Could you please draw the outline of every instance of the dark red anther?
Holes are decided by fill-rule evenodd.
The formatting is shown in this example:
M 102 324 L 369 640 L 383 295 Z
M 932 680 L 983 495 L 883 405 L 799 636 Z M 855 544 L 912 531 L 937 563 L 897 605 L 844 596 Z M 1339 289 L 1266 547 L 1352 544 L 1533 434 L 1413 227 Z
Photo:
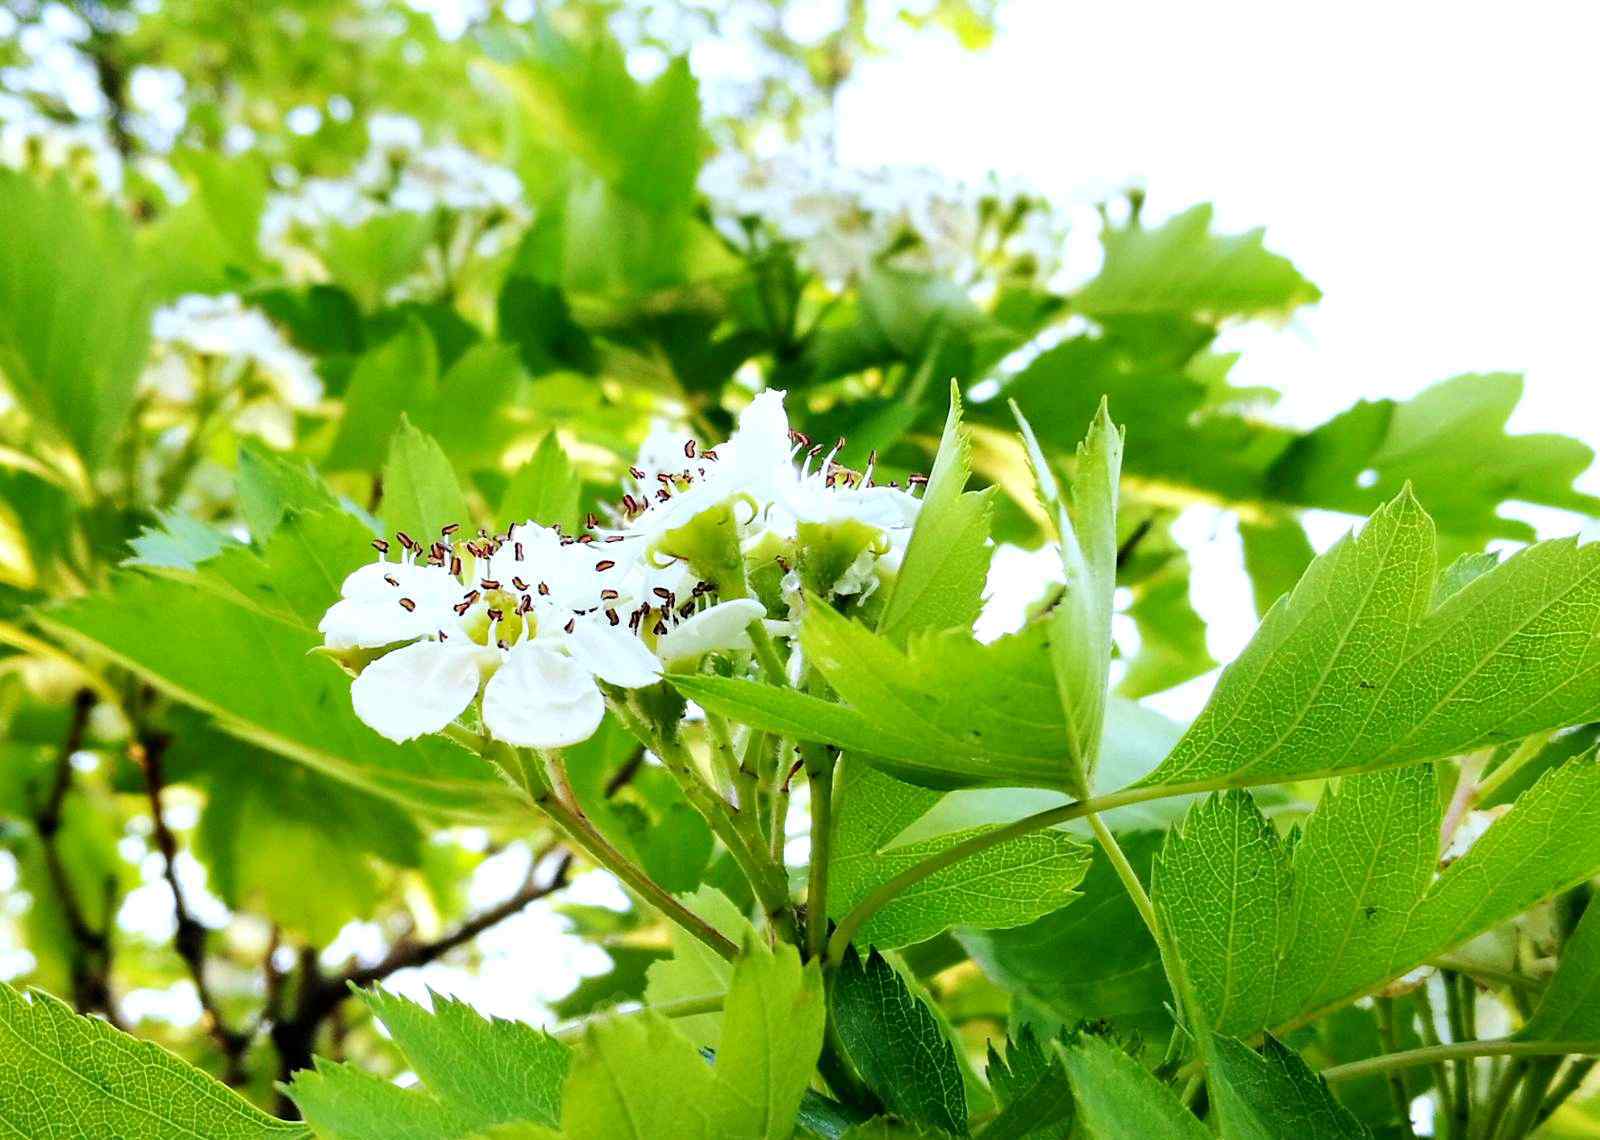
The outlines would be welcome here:
M 608 588 L 601 591 L 601 599 L 607 601 L 613 601 L 618 599 L 620 595 L 618 590 Z
M 678 614 L 680 618 L 687 618 L 695 612 L 695 604 L 691 601 L 685 603 L 677 609 Z
M 497 647 L 502 650 L 509 650 L 510 646 L 504 639 L 497 639 Z
M 451 555 L 449 572 L 453 575 L 458 576 L 462 573 L 462 562 L 459 556 Z
M 618 614 L 614 608 L 608 607 L 605 611 L 608 622 L 613 628 L 620 624 L 620 619 Z
M 405 549 L 412 549 L 414 545 L 414 541 L 409 534 L 403 531 L 396 532 L 396 539 Z
M 701 458 L 711 461 L 716 461 L 718 458 L 717 452 L 713 449 L 707 449 L 701 452 Z
M 581 544 L 591 544 L 596 541 L 595 536 L 589 533 L 585 533 L 577 537 L 576 541 Z
M 673 592 L 667 588 L 658 586 L 652 589 L 653 594 L 663 599 L 670 600 L 673 596 Z
M 625 536 L 618 534 L 606 535 L 603 541 L 606 543 L 615 543 L 625 541 Z
M 499 590 L 501 587 L 501 582 L 497 580 L 489 578 L 484 578 L 480 580 L 480 587 L 485 590 Z
M 672 476 L 665 472 L 658 472 L 656 476 L 657 482 L 666 486 L 671 484 Z
M 384 574 L 384 579 L 388 584 L 394 587 L 399 587 L 400 583 L 398 579 L 392 575 L 388 574 Z
M 803 447 L 810 447 L 812 441 L 808 436 L 801 432 L 791 429 L 788 434 L 790 441 Z
M 692 437 L 685 442 L 683 450 L 685 457 L 691 459 L 695 457 L 696 451 L 696 442 Z
M 630 476 L 636 480 L 641 480 L 645 478 L 646 472 L 636 466 L 630 466 L 629 469 Z
M 487 615 L 492 622 L 497 622 L 503 619 L 504 615 L 503 611 L 495 608 L 488 608 Z
M 514 559 L 519 562 L 524 561 L 524 546 L 520 541 L 515 543 L 513 549 L 514 555 Z
M 442 642 L 448 639 L 448 635 L 441 629 L 437 631 L 437 639 Z
M 469 605 L 476 603 L 481 596 L 478 590 L 473 589 L 469 591 L 465 596 L 463 600 Z
M 390 544 L 384 539 L 378 538 L 371 541 L 372 547 L 381 554 L 387 554 L 390 548 Z
M 416 602 L 410 598 L 402 597 L 399 601 L 400 606 L 408 612 L 414 612 L 416 608 Z
M 671 499 L 671 495 L 666 489 L 661 489 L 656 492 L 655 497 L 659 502 L 666 502 Z
M 569 634 L 573 633 L 575 629 L 575 619 L 569 619 L 564 628 L 565 632 Z
M 922 486 L 927 484 L 929 477 L 925 474 L 914 473 L 907 476 L 907 482 L 908 486 Z
M 516 613 L 519 616 L 525 615 L 532 607 L 532 599 L 529 595 L 525 594 L 521 598 Z
M 616 564 L 614 560 L 608 559 L 602 559 L 595 564 L 595 570 L 599 572 L 607 571 L 613 568 Z
M 637 632 L 641 622 L 642 614 L 638 611 L 634 611 L 630 616 L 628 625 L 631 632 Z
M 585 526 L 590 529 L 596 528 L 600 525 L 600 521 L 596 514 L 591 512 L 586 515 Z
M 520 592 L 526 592 L 530 587 L 520 576 L 514 576 L 511 580 L 513 587 Z
M 442 526 L 440 533 L 445 536 L 450 536 L 460 529 L 460 524 L 453 522 Z
M 551 592 L 550 588 L 546 582 L 542 581 L 538 583 L 538 593 L 542 596 L 549 596 Z
M 464 599 L 462 602 L 456 604 L 452 607 L 458 616 L 465 616 L 467 612 L 471 607 L 473 603 Z
M 664 621 L 658 621 L 653 628 L 653 633 L 657 636 L 663 636 L 669 631 Z

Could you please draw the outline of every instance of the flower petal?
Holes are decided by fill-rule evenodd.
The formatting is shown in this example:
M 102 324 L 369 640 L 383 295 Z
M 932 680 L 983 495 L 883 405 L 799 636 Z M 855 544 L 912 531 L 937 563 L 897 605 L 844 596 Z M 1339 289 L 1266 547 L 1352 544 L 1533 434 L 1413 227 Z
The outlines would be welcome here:
M 766 612 L 761 603 L 753 599 L 734 599 L 717 604 L 699 612 L 672 628 L 657 644 L 657 654 L 668 663 L 689 658 L 696 658 L 714 650 L 725 649 L 753 649 L 747 630 L 750 623 L 763 618 Z
M 367 725 L 394 742 L 401 743 L 444 728 L 471 703 L 480 682 L 479 647 L 426 640 L 393 651 L 367 666 L 352 684 L 352 700 L 356 714 Z
M 373 648 L 426 636 L 440 629 L 455 630 L 459 621 L 451 608 L 463 591 L 457 580 L 442 568 L 396 562 L 381 561 L 363 565 L 346 577 L 341 589 L 342 598 L 327 611 L 318 626 L 327 648 Z M 411 602 L 410 608 L 402 604 L 402 599 Z
M 485 689 L 482 707 L 485 726 L 496 739 L 518 746 L 546 748 L 576 744 L 590 737 L 604 718 L 605 702 L 590 672 L 573 659 L 536 640 L 516 646 Z
M 566 639 L 567 646 L 578 663 L 608 683 L 627 688 L 638 688 L 650 685 L 659 679 L 661 672 L 660 660 L 626 627 L 580 620 Z

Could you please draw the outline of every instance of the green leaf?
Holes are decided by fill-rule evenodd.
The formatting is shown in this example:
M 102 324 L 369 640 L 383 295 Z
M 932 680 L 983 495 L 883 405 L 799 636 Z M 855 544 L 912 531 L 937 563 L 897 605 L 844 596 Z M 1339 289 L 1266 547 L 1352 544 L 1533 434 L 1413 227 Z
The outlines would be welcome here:
M 755 1107 L 738 1134 L 784 1140 L 791 1135 L 803 1094 L 807 1091 L 821 1050 L 826 1010 L 820 968 L 814 959 L 802 966 L 797 948 L 784 943 L 770 949 L 760 937 L 751 933 L 745 939 L 726 999 L 716 1063 L 717 1077 Z
M 1594 637 L 1592 613 L 1600 606 L 1600 545 L 1564 540 L 1530 546 L 1434 606 L 1436 562 L 1433 525 L 1411 494 L 1403 493 L 1373 516 L 1359 534 L 1344 539 L 1314 561 L 1294 591 L 1273 606 L 1243 654 L 1225 669 L 1205 709 L 1147 784 L 1242 785 L 1373 769 L 1454 755 L 1600 716 L 1600 641 Z
M 669 932 L 673 948 L 673 958 L 651 966 L 647 972 L 646 1005 L 653 1006 L 726 994 L 732 982 L 734 967 L 699 940 L 675 926 Z M 749 920 L 724 894 L 710 886 L 704 886 L 681 899 L 688 908 L 736 943 L 743 944 L 753 930 Z M 699 1046 L 715 1049 L 719 1047 L 723 1020 L 715 1013 L 675 1019 L 678 1031 Z
M 185 728 L 184 747 L 195 751 L 203 767 L 195 776 L 209 792 L 194 840 L 208 870 L 208 887 L 232 908 L 268 915 L 283 928 L 306 936 L 314 944 L 328 944 L 351 919 L 376 919 L 379 906 L 389 898 L 375 864 L 380 859 L 394 867 L 419 868 L 423 858 L 423 837 L 414 820 L 392 802 L 333 781 L 319 772 L 226 737 L 202 724 Z
M 1407 480 L 1445 534 L 1472 546 L 1494 536 L 1531 541 L 1535 532 L 1528 523 L 1500 512 L 1501 503 L 1514 500 L 1592 514 L 1600 509 L 1600 499 L 1573 489 L 1572 482 L 1592 464 L 1593 450 L 1573 438 L 1552 434 L 1510 436 L 1504 430 L 1522 394 L 1523 379 L 1514 373 L 1465 374 L 1436 383 L 1406 402 L 1363 403 L 1311 432 L 1276 462 L 1269 478 L 1274 488 L 1291 501 L 1360 513 L 1395 494 Z
M 1136 217 L 1122 228 L 1106 227 L 1101 236 L 1105 259 L 1098 275 L 1073 298 L 1077 310 L 1095 319 L 1158 313 L 1178 313 L 1213 322 L 1226 318 L 1282 315 L 1321 298 L 1320 291 L 1283 258 L 1264 249 L 1262 230 L 1229 237 L 1211 233 L 1212 206 L 1198 205 L 1151 230 L 1142 226 Z
M 1132 1137 L 1162 1138 L 1166 1140 L 1208 1140 L 1211 1134 L 1179 1101 L 1175 1094 L 1129 1056 L 1098 1037 L 1084 1036 L 1062 1053 L 1077 1099 L 1079 1120 L 1091 1140 L 1127 1140 Z
M 467 1004 L 430 992 L 432 1010 L 378 989 L 359 992 L 419 1078 L 419 1085 L 404 1089 L 349 1065 L 333 1064 L 318 1058 L 314 1069 L 297 1072 L 286 1090 L 318 1134 L 336 1140 L 377 1140 L 381 1137 L 450 1139 L 474 1136 L 504 1123 L 555 1127 L 560 1121 L 562 1089 L 571 1058 L 568 1048 L 541 1030 L 519 1022 L 482 1017 Z
M 913 994 L 896 970 L 875 950 L 863 961 L 852 947 L 838 966 L 831 997 L 837 1035 L 844 1052 L 868 1086 L 892 1112 L 913 1123 L 930 1125 L 961 1136 L 968 1133 L 966 1095 L 956 1054 L 939 1021 L 923 1000 Z
M 173 698 L 211 714 L 226 731 L 323 772 L 412 806 L 461 818 L 498 819 L 519 811 L 516 797 L 476 755 L 443 740 L 424 740 L 402 747 L 387 742 L 356 719 L 350 705 L 348 677 L 331 661 L 308 654 L 322 643 L 315 625 L 337 596 L 345 575 L 371 558 L 369 531 L 350 514 L 327 512 L 289 517 L 260 553 L 236 545 L 193 572 L 166 571 L 160 576 L 123 574 L 109 591 L 38 612 L 36 621 L 51 634 L 139 673 Z
M 654 1140 L 658 1137 L 747 1137 L 784 1140 L 794 1132 L 795 1120 L 821 1048 L 824 1010 L 820 972 L 815 962 L 802 967 L 797 950 L 789 945 L 770 950 L 752 933 L 746 933 L 740 958 L 732 967 L 714 1068 L 706 1064 L 696 1047 L 672 1022 L 648 1009 L 635 1014 L 599 1019 L 589 1025 L 574 1060 L 564 1099 L 563 1132 L 571 1140 Z
M 1257 616 L 1264 616 L 1278 599 L 1292 590 L 1316 556 L 1301 524 L 1288 512 L 1273 512 L 1258 520 L 1241 520 L 1240 527 L 1246 569 L 1251 579 Z
M 420 318 L 409 317 L 399 332 L 362 355 L 356 364 L 345 397 L 344 413 L 335 439 L 323 465 L 328 471 L 357 470 L 377 471 L 385 457 L 385 449 L 399 427 L 403 413 L 428 405 L 439 392 L 438 360 L 433 338 Z
M 467 1121 L 420 1088 L 403 1088 L 352 1063 L 337 1063 L 315 1056 L 312 1069 L 297 1070 L 287 1091 L 320 1140 L 463 1140 L 479 1133 Z
M 507 523 L 529 521 L 575 531 L 579 522 L 579 509 L 582 481 L 555 433 L 551 432 L 541 439 L 532 456 L 514 474 L 500 501 L 498 517 Z
M 1085 796 L 1093 783 L 1103 725 L 1112 644 L 1111 621 L 1117 578 L 1117 499 L 1124 436 L 1111 421 L 1104 401 L 1077 451 L 1069 493 L 1064 497 L 1029 423 L 1013 401 L 1012 408 L 1024 439 L 1039 498 L 1056 532 L 1065 585 L 1048 616 L 1049 652 L 1064 718 L 1069 790 Z
M 269 451 L 253 440 L 241 442 L 236 479 L 236 489 L 241 513 L 252 536 L 259 543 L 264 543 L 272 535 L 287 511 L 314 511 L 339 507 L 337 499 L 308 461 Z
M 1021 925 L 1070 902 L 1089 864 L 1089 849 L 1073 836 L 1046 830 L 1001 843 L 918 882 L 877 911 L 857 932 L 856 943 L 888 950 L 919 942 L 953 927 L 997 928 Z M 852 755 L 841 760 L 838 781 L 840 808 L 836 817 L 830 869 L 829 912 L 840 919 L 873 890 L 908 868 L 967 839 L 994 829 L 993 825 L 966 828 L 907 843 L 898 837 L 939 799 L 939 794 L 899 782 Z
M 131 227 L 117 211 L 89 204 L 70 189 L 63 176 L 42 185 L 24 174 L 0 170 L 0 217 L 5 218 L 6 240 L 0 244 L 0 378 L 41 429 L 59 435 L 92 471 L 105 462 L 133 404 L 136 382 L 145 361 L 150 321 L 148 297 L 133 246 Z
M 1140 1031 L 1154 1040 L 1170 1032 L 1172 1021 L 1166 1009 L 1172 999 L 1156 945 L 1103 851 L 1096 847 L 1088 870 L 1079 886 L 1081 899 L 1025 925 L 1005 930 L 959 932 L 960 943 L 993 981 L 1066 1026 L 1102 1017 L 1124 1032 Z M 1161 832 L 1145 831 L 1118 835 L 1125 854 L 1148 889 L 1150 865 L 1162 841 Z
M 305 1127 L 268 1116 L 219 1082 L 156 1045 L 127 1036 L 99 1019 L 76 1016 L 64 1003 L 37 990 L 25 995 L 0 983 L 0 1092 L 0 1120 L 17 1136 L 71 1140 L 86 1136 L 134 1136 L 156 1140 L 203 1138 L 207 1140 L 251 1140 L 258 1137 L 306 1137 Z
M 554 1126 L 560 1120 L 561 1090 L 570 1059 L 568 1048 L 542 1030 L 520 1022 L 495 1018 L 486 1019 L 464 1002 L 431 993 L 432 1011 L 377 988 L 362 992 L 363 1000 L 383 1025 L 425 1087 L 442 1102 L 483 1125 L 513 1121 L 528 1121 Z
M 389 290 L 419 270 L 435 235 L 436 223 L 432 214 L 406 211 L 378 213 L 357 225 L 329 224 L 317 236 L 319 251 L 332 279 L 356 296 L 369 311 L 381 304 Z
M 1590 903 L 1575 930 L 1562 946 L 1559 965 L 1532 1016 L 1516 1035 L 1519 1039 L 1561 1041 L 1600 1040 L 1600 907 Z
M 1138 652 L 1127 661 L 1127 670 L 1116 691 L 1131 700 L 1168 689 L 1211 671 L 1217 665 L 1207 646 L 1205 625 L 1190 604 L 1191 582 L 1188 557 L 1175 554 L 1161 570 L 1131 587 L 1133 600 L 1124 613 L 1137 624 L 1140 642 Z
M 161 569 L 195 570 L 198 565 L 239 544 L 232 536 L 221 530 L 178 513 L 157 511 L 155 516 L 160 526 L 143 528 L 139 535 L 128 541 L 134 555 L 124 565 Z
M 1372 1136 L 1366 1127 L 1334 1099 L 1325 1081 L 1311 1071 L 1298 1055 L 1268 1034 L 1260 1054 L 1236 1039 L 1217 1036 L 1214 1040 L 1214 1060 L 1208 1074 L 1208 1086 L 1220 1116 L 1222 1140 L 1278 1140 L 1289 1135 L 1303 1140 L 1359 1140 Z
M 940 444 L 906 553 L 879 621 L 879 633 L 900 646 L 915 632 L 948 629 L 970 630 L 979 613 L 991 555 L 988 539 L 992 510 L 992 491 L 966 492 L 964 488 L 970 476 L 970 444 L 961 425 L 962 405 L 958 387 L 952 382 L 950 408 Z
M 1058 1051 L 1044 1048 L 1031 1028 L 1025 1026 L 1008 1042 L 1003 1059 L 989 1044 L 987 1074 L 988 1082 L 1003 1110 L 979 1132 L 985 1140 L 1067 1140 L 1072 1134 L 1076 1115 L 1075 1098 Z
M 1590 755 L 1571 761 L 1542 778 L 1460 858 L 1434 879 L 1442 808 L 1432 767 L 1424 766 L 1346 777 L 1307 820 L 1303 838 L 1291 844 L 1281 840 L 1245 791 L 1230 791 L 1198 804 L 1168 840 L 1153 870 L 1153 896 L 1178 953 L 1193 1002 L 1216 1032 L 1238 1037 L 1294 1025 L 1366 993 L 1599 872 L 1600 855 L 1585 838 L 1600 821 L 1600 767 Z
M 440 534 L 446 525 L 470 522 L 470 512 L 449 459 L 436 441 L 412 425 L 407 417 L 402 414 L 399 426 L 391 440 L 388 456 L 383 469 L 383 494 L 380 516 L 387 533 L 407 532 L 425 545 Z

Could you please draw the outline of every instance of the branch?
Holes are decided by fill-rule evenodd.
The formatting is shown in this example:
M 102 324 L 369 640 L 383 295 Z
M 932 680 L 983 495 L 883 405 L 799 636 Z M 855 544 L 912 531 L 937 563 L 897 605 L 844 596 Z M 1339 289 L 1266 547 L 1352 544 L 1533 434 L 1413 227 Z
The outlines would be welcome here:
M 101 1012 L 115 1025 L 118 1021 L 111 998 L 109 976 L 112 950 L 109 913 L 105 927 L 97 929 L 89 920 L 57 844 L 65 801 L 73 780 L 72 757 L 81 748 L 89 716 L 95 702 L 94 693 L 85 688 L 76 694 L 66 735 L 59 750 L 51 785 L 45 800 L 35 814 L 34 823 L 47 873 L 73 942 L 71 970 L 74 1004 L 80 1013 Z M 107 911 L 114 891 L 114 884 L 107 884 Z
M 195 987 L 202 1010 L 205 1027 L 225 1058 L 224 1082 L 236 1086 L 247 1080 L 243 1059 L 259 1029 L 259 1025 L 246 1030 L 230 1030 L 222 1017 L 206 978 L 205 964 L 208 929 L 194 917 L 187 903 L 177 871 L 178 844 L 164 817 L 161 796 L 164 786 L 162 759 L 171 738 L 163 734 L 148 736 L 130 746 L 130 753 L 143 767 L 155 841 L 163 860 L 163 874 L 172 895 L 176 922 L 174 948 L 185 964 Z

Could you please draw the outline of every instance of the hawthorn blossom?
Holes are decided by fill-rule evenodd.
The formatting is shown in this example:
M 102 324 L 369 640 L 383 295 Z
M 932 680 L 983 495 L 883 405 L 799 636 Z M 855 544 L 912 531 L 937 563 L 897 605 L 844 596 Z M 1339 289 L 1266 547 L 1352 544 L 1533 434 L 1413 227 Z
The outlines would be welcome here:
M 167 362 L 177 363 L 183 370 L 182 376 L 162 371 L 159 363 L 152 379 L 163 391 L 175 396 L 192 396 L 193 381 L 178 354 L 182 353 L 229 362 L 234 369 L 252 368 L 281 400 L 294 408 L 313 405 L 322 395 L 322 386 L 309 359 L 290 344 L 271 321 L 258 309 L 247 307 L 236 294 L 209 295 L 189 294 L 156 311 L 152 319 L 152 333 Z
M 551 748 L 582 742 L 598 728 L 606 709 L 602 684 L 633 690 L 657 683 L 665 666 L 718 649 L 747 647 L 746 626 L 763 615 L 759 603 L 743 601 L 709 605 L 700 590 L 690 591 L 681 607 L 673 591 L 656 586 L 663 596 L 639 597 L 642 574 L 620 543 L 525 523 L 502 534 L 456 542 L 453 525 L 429 546 L 401 533 L 397 560 L 389 559 L 390 543 L 378 539 L 379 560 L 351 572 L 319 626 L 328 650 L 381 652 L 360 671 L 352 686 L 352 706 L 362 722 L 397 743 L 442 730 L 479 701 L 483 727 L 494 739 L 522 747 Z

